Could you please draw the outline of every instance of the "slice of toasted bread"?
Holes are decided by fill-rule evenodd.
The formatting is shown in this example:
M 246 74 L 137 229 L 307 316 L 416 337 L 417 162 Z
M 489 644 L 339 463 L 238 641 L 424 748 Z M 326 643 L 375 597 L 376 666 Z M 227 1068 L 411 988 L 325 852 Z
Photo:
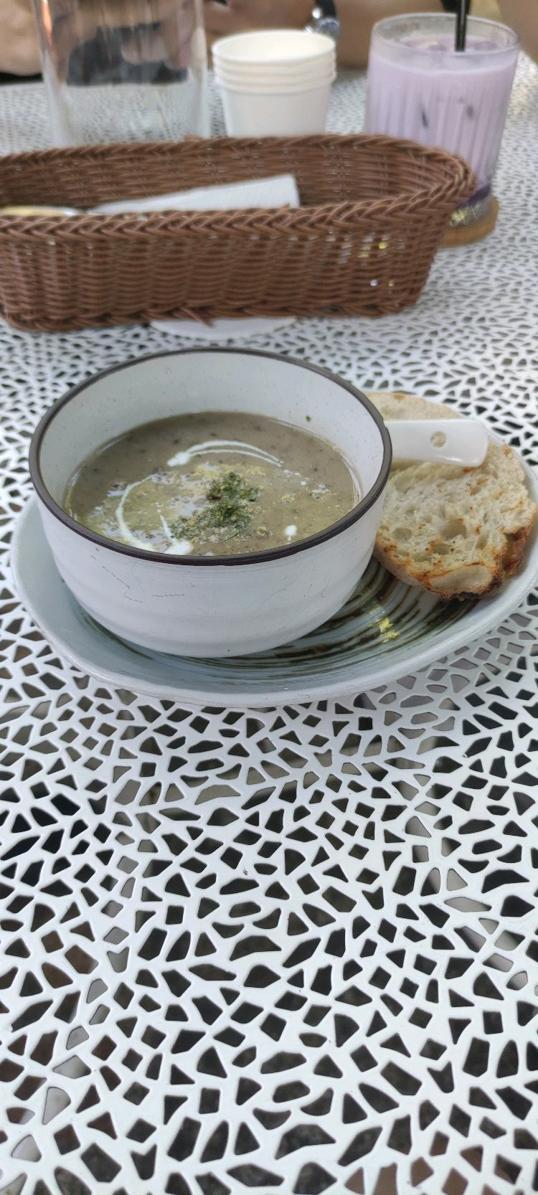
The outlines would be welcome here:
M 397 463 L 389 477 L 383 516 L 376 540 L 375 554 L 388 570 L 408 584 L 422 586 L 441 598 L 484 596 L 496 588 L 518 568 L 537 515 L 537 506 L 529 494 L 523 469 L 517 453 L 510 447 L 491 441 L 485 461 L 477 468 L 429 463 Z M 385 419 L 418 419 L 458 417 L 457 411 L 444 405 L 400 392 L 373 392 L 368 395 Z

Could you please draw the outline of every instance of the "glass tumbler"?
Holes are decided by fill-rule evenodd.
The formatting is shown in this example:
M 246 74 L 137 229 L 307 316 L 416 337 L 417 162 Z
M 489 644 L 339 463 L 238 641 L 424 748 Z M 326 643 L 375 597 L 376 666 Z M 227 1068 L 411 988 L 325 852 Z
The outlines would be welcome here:
M 474 170 L 478 187 L 470 201 L 452 217 L 452 224 L 472 223 L 482 217 L 491 201 L 491 187 L 499 153 L 518 52 L 518 38 L 512 30 L 496 22 L 478 18 L 468 18 L 465 51 L 455 51 L 455 21 L 451 14 L 426 14 L 387 18 L 374 25 L 369 56 L 365 132 L 385 134 L 443 148 L 464 158 Z
M 210 135 L 207 87 L 207 58 L 201 0 L 34 0 L 40 43 L 47 100 L 53 143 L 58 146 L 117 141 L 148 140 Z

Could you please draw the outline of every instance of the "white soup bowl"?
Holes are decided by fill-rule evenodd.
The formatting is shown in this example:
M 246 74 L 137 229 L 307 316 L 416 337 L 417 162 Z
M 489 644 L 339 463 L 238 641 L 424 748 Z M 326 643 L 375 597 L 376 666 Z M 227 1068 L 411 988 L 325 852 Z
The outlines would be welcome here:
M 81 606 L 111 633 L 149 649 L 180 655 L 216 657 L 250 653 L 283 644 L 310 631 L 334 614 L 351 594 L 371 557 L 391 461 L 391 442 L 378 413 L 360 391 L 328 372 L 275 354 L 211 348 L 164 353 L 134 360 L 103 372 L 78 385 L 50 408 L 34 432 L 29 463 L 46 536 L 61 576 Z M 81 461 L 105 443 L 148 421 L 203 411 L 230 411 L 269 416 L 324 438 L 343 455 L 359 483 L 360 495 L 354 508 L 340 520 L 306 540 L 252 555 L 219 557 L 160 555 L 111 541 L 76 522 L 62 507 L 67 482 Z

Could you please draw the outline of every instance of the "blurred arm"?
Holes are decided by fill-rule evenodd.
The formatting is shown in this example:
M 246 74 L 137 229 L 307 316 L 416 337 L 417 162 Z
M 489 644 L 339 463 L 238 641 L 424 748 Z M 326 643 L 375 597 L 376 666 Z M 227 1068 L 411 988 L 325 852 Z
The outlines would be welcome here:
M 344 66 L 357 67 L 366 66 L 371 33 L 374 23 L 384 18 L 407 13 L 430 12 L 444 12 L 442 3 L 438 0 L 335 0 L 335 5 L 340 25 L 340 36 L 338 46 L 339 63 Z M 530 3 L 530 0 L 521 0 L 522 4 Z
M 218 0 L 204 0 L 204 20 L 209 45 L 219 38 L 241 32 L 266 28 L 304 28 L 309 22 L 313 6 L 313 0 L 227 0 L 226 4 L 218 3 Z
M 498 0 L 502 18 L 506 23 L 512 27 L 519 37 L 523 48 L 531 57 L 538 61 L 538 0 Z
M 1 32 L 0 49 L 0 71 L 17 75 L 30 75 L 40 72 L 41 67 L 38 46 L 37 31 L 32 8 L 31 0 L 0 0 L 0 28 Z

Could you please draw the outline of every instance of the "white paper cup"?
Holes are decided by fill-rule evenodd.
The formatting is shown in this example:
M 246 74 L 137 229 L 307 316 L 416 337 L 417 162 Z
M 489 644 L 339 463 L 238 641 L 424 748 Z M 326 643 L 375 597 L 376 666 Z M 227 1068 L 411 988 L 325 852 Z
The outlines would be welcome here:
M 326 36 L 295 30 L 265 30 L 222 38 L 213 48 L 215 77 L 222 94 L 227 131 L 232 135 L 290 135 L 323 131 L 325 127 L 330 86 L 336 76 L 336 56 L 334 41 Z
M 268 64 L 288 68 L 294 65 L 304 65 L 308 62 L 334 57 L 334 43 L 332 39 L 322 34 L 298 30 L 286 29 L 282 30 L 264 30 L 239 34 L 217 40 L 212 49 L 214 62 L 251 66 L 255 65 L 264 66 Z
M 332 52 L 319 58 L 298 63 L 291 63 L 285 64 L 269 61 L 261 63 L 248 63 L 229 61 L 225 59 L 214 58 L 214 67 L 216 71 L 248 79 L 255 79 L 263 75 L 269 75 L 284 82 L 288 79 L 313 75 L 320 75 L 336 67 L 336 57 L 335 46 Z
M 300 91 L 313 90 L 333 82 L 336 77 L 336 68 L 324 72 L 291 79 L 285 82 L 271 78 L 269 74 L 262 75 L 251 81 L 220 70 L 215 69 L 215 80 L 219 86 L 246 93 L 254 94 L 258 93 L 267 94 L 288 94 Z
M 243 137 L 308 135 L 325 132 L 330 92 L 330 82 L 326 81 L 322 85 L 305 90 L 289 91 L 285 93 L 258 93 L 250 91 L 240 91 L 220 84 L 226 129 L 229 136 Z
M 336 63 L 328 61 L 319 67 L 302 69 L 284 76 L 275 74 L 270 67 L 258 68 L 255 73 L 248 75 L 241 71 L 222 64 L 215 64 L 214 72 L 217 79 L 231 85 L 235 83 L 256 88 L 261 84 L 269 83 L 274 87 L 284 90 L 291 85 L 304 84 L 310 83 L 315 86 L 328 78 L 333 79 L 336 73 Z
M 311 76 L 317 77 L 335 69 L 336 61 L 336 54 L 313 62 L 308 62 L 303 65 L 292 65 L 288 68 L 283 69 L 277 64 L 268 63 L 255 65 L 248 68 L 242 64 L 229 63 L 225 61 L 214 60 L 214 69 L 220 74 L 224 74 L 248 80 L 255 80 L 261 77 L 268 76 L 283 83 L 290 79 L 307 77 Z

